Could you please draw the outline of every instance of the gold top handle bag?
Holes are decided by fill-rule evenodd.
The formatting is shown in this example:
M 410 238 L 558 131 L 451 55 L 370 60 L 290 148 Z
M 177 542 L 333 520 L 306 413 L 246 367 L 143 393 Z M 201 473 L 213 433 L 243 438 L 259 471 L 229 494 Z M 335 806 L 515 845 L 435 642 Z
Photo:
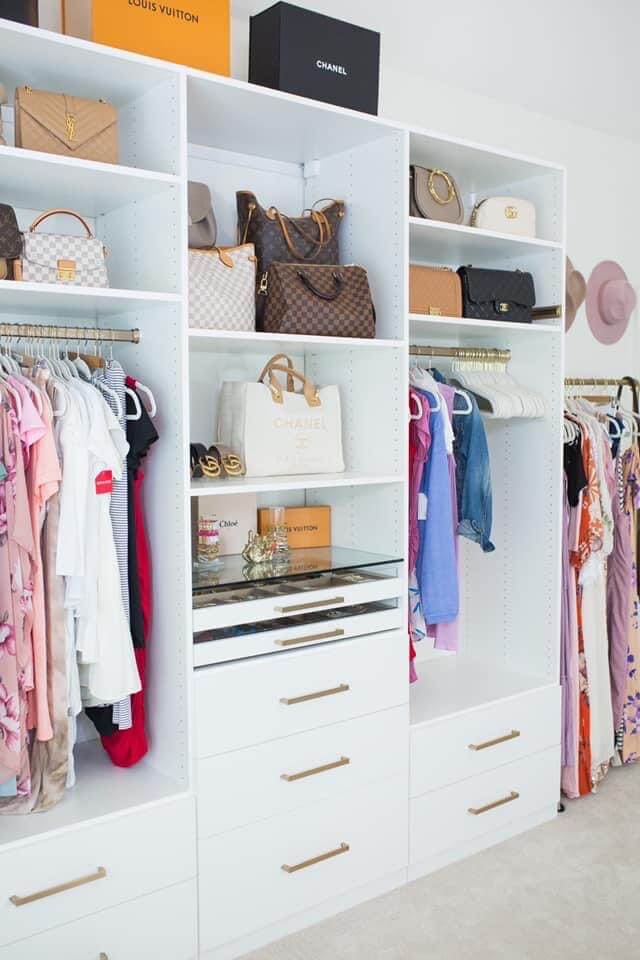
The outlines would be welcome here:
M 416 165 L 410 165 L 410 216 L 456 224 L 462 224 L 464 217 L 464 206 L 456 182 L 450 174 L 437 168 L 427 168 Z

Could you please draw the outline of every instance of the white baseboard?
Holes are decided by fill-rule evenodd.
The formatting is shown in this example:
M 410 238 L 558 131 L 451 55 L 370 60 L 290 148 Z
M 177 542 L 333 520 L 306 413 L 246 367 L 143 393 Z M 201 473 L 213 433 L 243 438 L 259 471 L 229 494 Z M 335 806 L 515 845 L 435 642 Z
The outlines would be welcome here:
M 347 893 L 324 902 L 307 911 L 294 915 L 243 938 L 201 954 L 201 960 L 234 960 L 277 940 L 311 926 L 330 917 L 345 911 L 359 904 L 375 898 L 407 883 L 407 870 L 401 870 L 357 888 Z
M 443 868 L 453 863 L 466 858 L 513 837 L 526 832 L 535 827 L 552 820 L 557 816 L 557 804 L 543 808 L 526 817 L 513 821 L 501 829 L 484 835 L 465 845 L 449 849 L 437 855 L 414 864 L 410 864 L 408 870 L 408 880 L 411 882 Z

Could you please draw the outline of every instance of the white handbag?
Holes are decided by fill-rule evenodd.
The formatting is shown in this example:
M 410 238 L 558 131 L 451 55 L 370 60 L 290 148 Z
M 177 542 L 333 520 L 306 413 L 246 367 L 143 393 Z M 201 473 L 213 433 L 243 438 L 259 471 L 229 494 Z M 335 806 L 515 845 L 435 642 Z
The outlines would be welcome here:
M 238 454 L 245 466 L 247 477 L 334 473 L 344 472 L 340 394 L 337 385 L 318 388 L 292 367 L 292 361 L 283 354 L 271 358 L 256 382 L 225 381 L 221 389 L 218 424 L 218 441 Z M 295 392 L 295 381 L 302 383 L 302 393 Z M 286 375 L 286 388 L 279 380 Z
M 522 236 L 536 237 L 536 209 L 534 204 L 526 199 L 502 196 L 487 198 L 478 202 L 473 209 L 470 225 L 481 229 Z
M 23 257 L 14 267 L 14 279 L 30 282 L 58 284 L 104 288 L 109 286 L 106 264 L 106 251 L 102 242 L 94 236 L 86 220 L 74 210 L 54 209 L 44 213 L 35 220 L 27 232 L 23 234 Z M 78 220 L 86 231 L 86 237 L 40 233 L 35 231 L 48 218 L 59 215 L 71 216 Z
M 256 257 L 253 243 L 238 246 L 221 248 L 189 250 L 189 323 L 191 327 L 237 331 L 255 331 L 255 301 Z

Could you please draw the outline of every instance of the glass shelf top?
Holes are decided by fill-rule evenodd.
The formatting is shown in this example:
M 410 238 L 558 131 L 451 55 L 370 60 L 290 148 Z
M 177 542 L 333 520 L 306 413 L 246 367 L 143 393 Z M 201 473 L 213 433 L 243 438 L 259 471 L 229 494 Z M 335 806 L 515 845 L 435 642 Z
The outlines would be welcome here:
M 225 556 L 218 567 L 195 566 L 193 572 L 193 596 L 220 588 L 228 588 L 293 579 L 373 566 L 402 563 L 402 558 L 366 552 L 342 547 L 330 546 L 291 550 L 286 557 L 272 560 L 266 563 L 250 564 L 240 555 Z

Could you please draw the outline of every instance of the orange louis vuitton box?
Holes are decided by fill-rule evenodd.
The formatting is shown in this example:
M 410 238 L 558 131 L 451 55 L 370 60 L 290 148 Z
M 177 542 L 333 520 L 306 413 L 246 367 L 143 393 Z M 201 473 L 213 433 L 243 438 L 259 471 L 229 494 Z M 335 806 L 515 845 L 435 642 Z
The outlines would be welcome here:
M 284 509 L 284 521 L 287 528 L 288 542 L 290 548 L 295 549 L 309 547 L 325 547 L 331 545 L 331 508 L 327 506 L 316 506 L 314 507 L 288 507 Z M 273 528 L 276 517 L 276 511 L 271 508 L 259 508 L 258 513 L 258 532 L 263 535 Z
M 152 0 L 62 0 L 63 30 L 67 34 L 92 40 L 110 46 L 228 76 L 230 72 L 230 0 L 179 0 L 175 3 Z

